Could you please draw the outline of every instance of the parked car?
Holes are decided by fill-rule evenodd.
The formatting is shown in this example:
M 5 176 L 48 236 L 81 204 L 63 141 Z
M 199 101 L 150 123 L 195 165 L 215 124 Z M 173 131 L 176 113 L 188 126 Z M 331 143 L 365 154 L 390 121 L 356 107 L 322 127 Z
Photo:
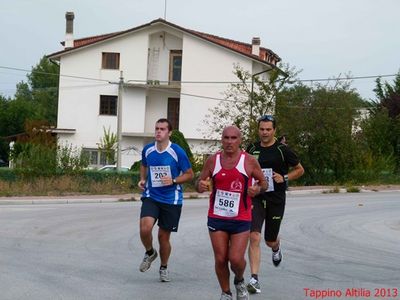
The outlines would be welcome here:
M 106 165 L 98 169 L 98 171 L 105 172 L 117 172 L 117 168 L 116 165 Z M 119 172 L 129 172 L 130 170 L 130 168 L 126 166 L 121 166 Z
M 8 163 L 6 162 L 2 159 L 0 159 L 0 167 L 8 167 Z

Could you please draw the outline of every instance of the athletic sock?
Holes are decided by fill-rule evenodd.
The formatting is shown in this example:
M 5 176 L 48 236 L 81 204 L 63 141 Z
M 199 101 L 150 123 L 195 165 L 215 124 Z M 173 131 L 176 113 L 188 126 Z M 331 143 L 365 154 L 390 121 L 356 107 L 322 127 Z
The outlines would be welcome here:
M 251 277 L 258 281 L 258 275 L 256 274 L 251 274 Z
M 154 251 L 154 250 L 152 247 L 150 250 L 146 251 L 146 254 L 150 256 L 153 255 Z
M 243 278 L 239 280 L 236 278 L 236 275 L 234 279 L 234 284 L 236 285 L 241 282 L 244 281 L 244 278 Z
M 232 296 L 232 292 L 230 290 L 228 291 L 223 291 L 224 293 L 229 295 Z

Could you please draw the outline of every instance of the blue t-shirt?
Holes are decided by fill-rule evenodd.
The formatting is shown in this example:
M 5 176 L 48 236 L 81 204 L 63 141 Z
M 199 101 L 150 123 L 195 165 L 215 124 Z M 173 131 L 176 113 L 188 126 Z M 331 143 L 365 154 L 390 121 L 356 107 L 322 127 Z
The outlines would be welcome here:
M 165 176 L 169 176 L 174 179 L 184 172 L 191 168 L 191 165 L 185 151 L 178 145 L 170 142 L 166 149 L 161 152 L 158 151 L 154 142 L 145 146 L 142 152 L 142 165 L 147 167 L 147 178 L 145 186 L 145 189 L 142 194 L 143 197 L 149 197 L 156 201 L 169 204 L 181 205 L 183 200 L 183 193 L 182 186 L 178 184 L 163 186 L 160 179 Z

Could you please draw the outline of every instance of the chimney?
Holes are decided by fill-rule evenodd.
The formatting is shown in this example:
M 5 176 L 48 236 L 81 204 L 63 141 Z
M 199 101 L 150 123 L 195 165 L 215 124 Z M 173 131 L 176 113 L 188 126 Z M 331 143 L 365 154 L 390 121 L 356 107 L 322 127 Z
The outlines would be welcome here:
M 65 45 L 65 49 L 71 48 L 74 47 L 73 27 L 74 14 L 73 12 L 66 12 L 65 16 L 66 20 L 66 28 Z
M 258 37 L 253 37 L 252 42 L 252 55 L 255 55 L 259 57 L 260 53 L 260 38 Z

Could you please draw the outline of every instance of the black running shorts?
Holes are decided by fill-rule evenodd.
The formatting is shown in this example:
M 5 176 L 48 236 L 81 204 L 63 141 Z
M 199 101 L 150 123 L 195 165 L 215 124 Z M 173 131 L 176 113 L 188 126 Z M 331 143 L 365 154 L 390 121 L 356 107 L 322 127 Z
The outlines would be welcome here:
M 181 213 L 182 205 L 175 205 L 167 204 L 156 201 L 151 198 L 142 198 L 142 204 L 140 218 L 146 217 L 148 216 L 153 217 L 157 221 L 158 219 L 158 226 L 163 229 L 169 231 L 173 232 L 177 232 Z
M 208 217 L 208 220 L 207 225 L 210 232 L 222 231 L 226 232 L 230 234 L 235 234 L 247 231 L 249 231 L 251 226 L 251 222 L 249 221 L 233 220 Z
M 263 224 L 265 219 L 264 239 L 271 242 L 276 241 L 279 233 L 281 223 L 284 215 L 285 205 L 285 199 L 286 197 L 285 192 L 274 192 L 272 193 L 265 193 L 263 199 L 257 198 L 253 198 L 252 221 L 251 231 L 253 231 L 261 233 Z

